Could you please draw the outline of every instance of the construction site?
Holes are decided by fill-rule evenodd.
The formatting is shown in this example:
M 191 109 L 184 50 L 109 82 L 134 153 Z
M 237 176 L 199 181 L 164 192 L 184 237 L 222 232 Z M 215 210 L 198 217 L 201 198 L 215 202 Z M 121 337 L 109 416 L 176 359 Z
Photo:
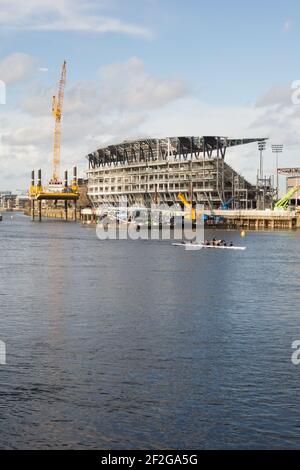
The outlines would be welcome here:
M 172 137 L 174 138 L 140 140 L 107 147 L 88 155 L 89 166 L 88 175 L 88 193 L 95 207 L 99 207 L 104 204 L 117 204 L 120 197 L 126 196 L 130 205 L 139 204 L 148 206 L 152 203 L 156 202 L 171 204 L 178 202 L 178 192 L 182 193 L 195 203 L 202 204 L 208 209 L 219 208 L 225 201 L 230 200 L 230 208 L 252 209 L 256 207 L 255 188 L 224 161 L 227 148 L 257 141 L 257 139 L 232 140 L 222 137 Z
M 179 212 L 184 209 L 190 211 L 190 218 L 195 221 L 201 217 L 207 225 L 224 228 L 244 228 L 249 230 L 268 229 L 290 229 L 300 227 L 300 211 L 298 210 L 300 197 L 300 168 L 278 168 L 278 154 L 282 152 L 283 145 L 273 145 L 272 150 L 277 156 L 277 175 L 265 176 L 263 157 L 268 138 L 246 138 L 236 139 L 220 136 L 184 136 L 160 138 L 150 138 L 124 142 L 101 148 L 87 155 L 88 166 L 86 178 L 78 178 L 76 166 L 70 180 L 67 170 L 62 180 L 60 173 L 61 155 L 62 117 L 67 71 L 66 61 L 62 66 L 57 95 L 52 97 L 52 110 L 55 124 L 52 172 L 51 180 L 44 186 L 42 180 L 42 170 L 32 171 L 31 183 L 29 191 L 31 220 L 42 220 L 42 216 L 75 221 L 79 219 L 85 224 L 97 224 L 108 212 L 116 222 L 118 218 L 118 207 L 125 199 L 127 205 L 134 208 L 129 215 L 131 222 L 139 208 L 149 208 L 154 204 L 161 206 L 158 211 L 168 215 L 168 209 L 175 206 Z M 257 143 L 260 154 L 260 162 L 256 180 L 256 184 L 252 184 L 226 162 L 227 149 Z M 280 199 L 278 176 L 284 174 L 287 178 L 287 193 Z M 195 210 L 196 206 L 202 208 L 200 212 Z M 79 198 L 81 202 L 78 208 Z
M 185 207 L 191 210 L 197 205 L 204 207 L 198 217 L 203 217 L 207 225 L 224 228 L 269 229 L 291 229 L 299 226 L 297 207 L 297 198 L 293 200 L 300 187 L 296 184 L 287 188 L 287 194 L 281 199 L 278 195 L 278 184 L 274 185 L 274 177 L 264 177 L 263 162 L 263 154 L 267 142 L 267 138 L 233 139 L 217 136 L 205 136 L 201 137 L 179 137 L 131 141 L 102 148 L 88 155 L 89 169 L 87 173 L 88 179 L 88 195 L 94 208 L 82 211 L 82 218 L 85 223 L 96 223 L 107 210 L 111 211 L 125 198 L 129 206 L 138 207 L 149 207 L 153 204 L 159 204 L 166 212 L 170 206 L 178 205 L 178 209 Z M 225 161 L 227 148 L 257 143 L 260 154 L 260 167 L 258 171 L 256 185 L 251 184 Z M 190 217 L 197 219 L 195 211 Z

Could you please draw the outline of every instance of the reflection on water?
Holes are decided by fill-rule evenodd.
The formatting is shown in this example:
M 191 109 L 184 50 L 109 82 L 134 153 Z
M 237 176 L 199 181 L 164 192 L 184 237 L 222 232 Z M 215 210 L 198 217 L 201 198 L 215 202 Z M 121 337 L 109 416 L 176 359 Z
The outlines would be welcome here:
M 4 214 L 4 220 L 0 225 L 1 248 L 0 307 L 1 318 L 0 339 L 7 344 L 7 366 L 0 366 L 0 448 L 275 448 L 300 447 L 299 408 L 300 369 L 291 364 L 291 343 L 300 338 L 299 244 L 300 236 L 295 232 L 264 233 L 250 234 L 246 239 L 247 253 L 212 251 L 189 252 L 174 248 L 167 242 L 98 241 L 94 230 L 71 224 L 47 221 L 33 224 L 25 216 Z M 241 244 L 238 233 L 220 235 Z

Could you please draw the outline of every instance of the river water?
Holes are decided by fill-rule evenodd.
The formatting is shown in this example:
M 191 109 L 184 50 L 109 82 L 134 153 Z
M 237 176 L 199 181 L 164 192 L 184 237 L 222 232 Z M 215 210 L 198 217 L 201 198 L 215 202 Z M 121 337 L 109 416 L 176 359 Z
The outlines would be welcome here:
M 251 233 L 242 241 L 236 231 L 220 235 L 248 247 L 246 252 L 207 250 L 188 252 L 172 247 L 169 242 L 123 241 L 98 241 L 94 229 L 83 228 L 78 224 L 49 221 L 33 223 L 23 215 L 5 214 L 0 227 L 1 250 L 0 269 L 0 339 L 6 343 L 8 364 L 0 366 L 0 449 L 37 449 L 71 448 L 82 449 L 189 449 L 300 448 L 300 368 L 291 363 L 292 343 L 300 338 L 300 253 L 300 232 Z

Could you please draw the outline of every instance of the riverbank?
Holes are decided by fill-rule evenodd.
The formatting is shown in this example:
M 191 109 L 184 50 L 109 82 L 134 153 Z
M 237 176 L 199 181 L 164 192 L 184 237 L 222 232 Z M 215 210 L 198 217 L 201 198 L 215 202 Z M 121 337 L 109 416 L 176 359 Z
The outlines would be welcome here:
M 43 218 L 54 219 L 58 219 L 65 220 L 65 209 L 61 207 L 59 208 L 43 208 L 42 211 L 42 220 Z M 75 210 L 72 206 L 72 208 L 68 208 L 68 220 L 71 221 L 80 220 L 81 216 L 81 210 L 77 210 L 76 213 L 77 217 L 75 217 Z M 31 212 L 29 208 L 24 211 L 24 215 L 29 216 L 31 216 Z
M 256 210 L 240 211 L 227 211 L 218 210 L 214 211 L 205 211 L 205 214 L 212 220 L 206 221 L 206 226 L 209 228 L 245 230 L 291 230 L 300 228 L 300 211 L 269 210 L 261 211 Z M 107 209 L 100 209 L 86 208 L 81 211 L 81 222 L 85 225 L 96 225 L 101 218 L 107 213 Z M 115 217 L 119 213 L 115 210 Z M 164 210 L 164 214 L 166 214 L 166 210 Z
M 217 210 L 212 213 L 211 211 L 205 211 L 205 213 L 210 219 L 205 224 L 207 228 L 241 230 L 253 231 L 266 230 L 291 230 L 300 229 L 300 211 L 269 210 L 261 211 L 256 210 L 240 211 L 225 211 Z M 94 226 L 107 214 L 107 209 L 82 208 L 76 211 L 77 217 L 75 217 L 75 211 L 72 206 L 68 210 L 68 220 L 72 221 L 79 220 L 83 225 Z M 42 209 L 42 218 L 65 220 L 65 211 L 63 207 L 54 208 L 48 207 Z M 24 212 L 25 215 L 30 216 L 30 209 L 26 209 Z M 117 211 L 114 212 L 116 217 Z M 111 208 L 109 212 L 113 212 Z

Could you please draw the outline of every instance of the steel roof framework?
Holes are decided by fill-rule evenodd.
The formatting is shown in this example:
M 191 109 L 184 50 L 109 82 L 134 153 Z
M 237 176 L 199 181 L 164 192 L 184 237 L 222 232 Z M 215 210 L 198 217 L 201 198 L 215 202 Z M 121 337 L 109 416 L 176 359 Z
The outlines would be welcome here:
M 217 158 L 225 158 L 227 148 L 268 140 L 264 138 L 242 139 L 230 139 L 226 137 L 214 136 L 204 136 L 202 137 L 172 137 L 161 139 L 145 139 L 133 141 L 125 141 L 120 144 L 107 146 L 87 155 L 87 158 L 91 169 L 103 166 L 111 166 L 131 164 L 142 162 L 165 161 L 169 159 L 186 159 L 213 158 L 214 151 Z

